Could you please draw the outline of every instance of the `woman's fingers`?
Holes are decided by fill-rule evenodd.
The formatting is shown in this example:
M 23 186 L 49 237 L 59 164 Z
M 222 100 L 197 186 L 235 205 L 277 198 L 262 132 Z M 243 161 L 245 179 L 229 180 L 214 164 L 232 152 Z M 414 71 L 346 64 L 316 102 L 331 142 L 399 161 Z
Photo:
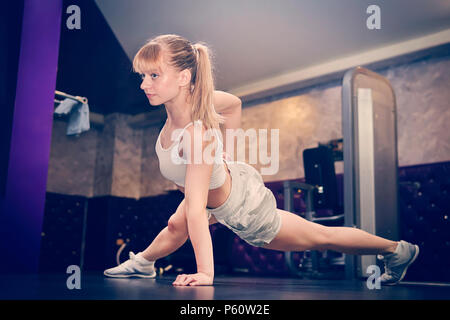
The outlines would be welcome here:
M 189 285 L 189 283 L 190 283 L 195 280 L 194 279 L 192 276 L 187 276 L 183 282 L 180 284 L 184 286 Z
M 198 281 L 199 280 L 194 279 L 193 281 L 189 283 L 189 286 L 197 286 L 202 284 Z
M 178 275 L 176 279 L 173 283 L 173 285 L 177 285 L 184 286 L 188 285 L 190 283 L 195 280 L 193 276 L 192 275 L 188 275 L 182 274 L 183 275 Z
M 188 276 L 185 274 L 181 274 L 179 275 L 178 275 L 176 279 L 173 283 L 173 285 L 180 285 L 184 279 Z
M 185 275 L 187 274 L 178 275 L 176 279 L 173 283 L 174 286 L 195 286 L 208 285 L 212 285 L 213 283 L 213 277 L 200 273 L 195 273 L 197 274 L 193 274 Z

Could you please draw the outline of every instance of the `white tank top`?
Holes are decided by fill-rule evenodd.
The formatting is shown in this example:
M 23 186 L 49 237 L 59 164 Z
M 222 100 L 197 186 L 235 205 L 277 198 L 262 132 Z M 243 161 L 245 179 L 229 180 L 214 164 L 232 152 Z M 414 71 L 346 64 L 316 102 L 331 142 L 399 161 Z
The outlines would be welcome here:
M 159 161 L 159 165 L 161 173 L 165 178 L 173 182 L 179 186 L 184 187 L 186 171 L 186 154 L 183 150 L 183 155 L 179 157 L 180 150 L 183 149 L 184 139 L 180 144 L 180 140 L 186 128 L 195 122 L 190 122 L 179 132 L 169 148 L 165 149 L 162 147 L 160 139 L 161 133 L 160 131 L 157 139 L 155 148 Z M 222 155 L 223 147 L 223 143 L 215 130 L 214 131 L 215 137 L 217 138 L 218 144 L 215 151 L 215 156 L 212 174 L 210 181 L 209 190 L 218 188 L 224 184 L 226 179 L 226 174 L 224 166 L 224 161 Z M 202 122 L 198 120 L 198 124 Z

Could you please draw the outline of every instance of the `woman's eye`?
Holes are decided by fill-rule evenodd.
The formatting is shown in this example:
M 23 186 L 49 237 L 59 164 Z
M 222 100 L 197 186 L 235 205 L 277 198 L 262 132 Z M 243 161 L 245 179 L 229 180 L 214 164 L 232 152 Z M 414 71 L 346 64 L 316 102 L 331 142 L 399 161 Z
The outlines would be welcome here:
M 155 79 L 160 75 L 153 73 L 151 74 L 150 75 L 152 79 Z M 143 81 L 144 77 L 145 79 L 145 74 L 139 74 L 139 75 Z

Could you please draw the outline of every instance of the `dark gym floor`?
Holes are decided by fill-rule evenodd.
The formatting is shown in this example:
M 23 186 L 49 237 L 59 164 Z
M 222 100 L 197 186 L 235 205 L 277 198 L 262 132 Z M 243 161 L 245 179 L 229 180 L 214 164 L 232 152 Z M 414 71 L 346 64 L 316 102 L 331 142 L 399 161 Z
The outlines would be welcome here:
M 379 289 L 368 289 L 365 281 L 361 280 L 348 281 L 344 280 L 311 280 L 292 278 L 276 278 L 232 276 L 216 276 L 214 286 L 196 287 L 176 287 L 172 286 L 175 276 L 164 275 L 153 279 L 130 278 L 124 279 L 106 278 L 100 273 L 82 273 L 81 278 L 81 288 L 69 290 L 66 283 L 69 274 L 8 275 L 0 275 L 0 300 L 7 300 L 151 300 L 399 300 L 450 300 L 450 284 L 430 283 L 402 283 L 395 286 L 383 286 Z

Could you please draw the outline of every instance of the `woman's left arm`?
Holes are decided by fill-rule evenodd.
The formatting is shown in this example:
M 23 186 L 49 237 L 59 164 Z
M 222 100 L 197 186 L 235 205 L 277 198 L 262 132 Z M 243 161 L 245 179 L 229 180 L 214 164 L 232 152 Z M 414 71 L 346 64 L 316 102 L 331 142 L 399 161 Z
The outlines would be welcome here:
M 188 161 L 186 168 L 185 185 L 185 204 L 188 233 L 195 255 L 197 267 L 197 273 L 188 275 L 184 274 L 178 276 L 173 285 L 212 285 L 214 276 L 214 266 L 212 241 L 209 229 L 209 225 L 206 208 L 209 188 L 213 165 L 204 159 L 204 152 L 207 145 L 211 142 L 196 138 L 203 137 L 204 131 L 203 126 L 196 124 L 184 131 L 189 134 L 183 137 L 183 142 L 190 141 L 190 148 L 184 148 L 183 152 L 186 152 L 186 158 Z M 201 161 L 196 161 L 200 159 L 196 155 L 200 155 Z
M 240 99 L 234 95 L 223 91 L 219 91 L 215 90 L 214 93 L 214 105 L 216 112 L 220 114 L 226 118 L 225 122 L 221 127 L 224 143 L 224 150 L 230 153 L 234 154 L 235 150 L 228 149 L 234 147 L 236 140 L 232 141 L 227 141 L 226 132 L 227 129 L 235 130 L 241 128 L 241 123 L 242 103 Z

